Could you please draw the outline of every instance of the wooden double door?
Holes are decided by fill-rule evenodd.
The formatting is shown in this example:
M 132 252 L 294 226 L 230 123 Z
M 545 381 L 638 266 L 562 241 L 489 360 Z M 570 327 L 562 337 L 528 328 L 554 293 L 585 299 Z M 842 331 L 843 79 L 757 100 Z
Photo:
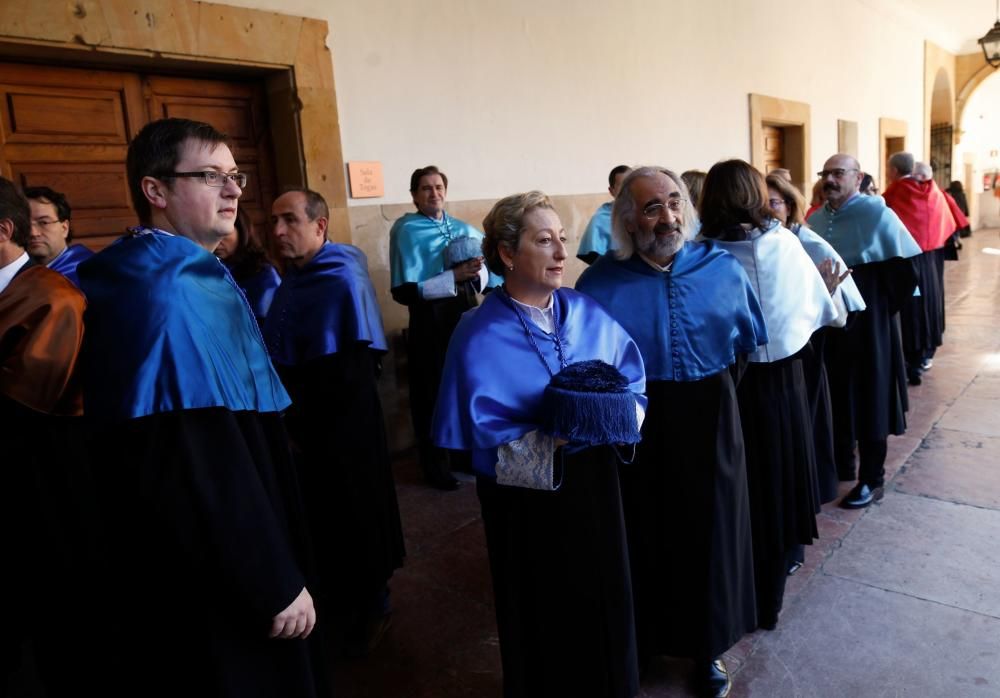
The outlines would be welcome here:
M 125 167 L 128 143 L 146 123 L 160 118 L 177 117 L 208 122 L 231 137 L 238 168 L 249 175 L 240 203 L 257 225 L 266 225 L 276 188 L 272 150 L 263 84 L 255 81 L 240 82 L 173 77 L 132 72 L 100 71 L 47 66 L 0 63 L 0 174 L 25 187 L 43 185 L 65 194 L 73 210 L 72 227 L 75 240 L 96 250 L 108 244 L 137 222 L 132 208 Z

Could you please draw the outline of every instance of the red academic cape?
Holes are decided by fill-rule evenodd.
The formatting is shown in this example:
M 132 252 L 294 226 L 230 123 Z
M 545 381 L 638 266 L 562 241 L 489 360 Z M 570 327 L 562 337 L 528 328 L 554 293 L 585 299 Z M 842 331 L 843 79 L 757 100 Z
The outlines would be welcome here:
M 970 226 L 969 220 L 963 212 L 951 194 L 946 191 L 942 191 L 951 213 L 955 221 L 956 231 Z
M 894 181 L 884 192 L 885 202 L 899 217 L 921 249 L 926 252 L 941 248 L 958 227 L 950 211 L 945 197 L 935 182 L 929 180 L 921 182 L 909 177 Z

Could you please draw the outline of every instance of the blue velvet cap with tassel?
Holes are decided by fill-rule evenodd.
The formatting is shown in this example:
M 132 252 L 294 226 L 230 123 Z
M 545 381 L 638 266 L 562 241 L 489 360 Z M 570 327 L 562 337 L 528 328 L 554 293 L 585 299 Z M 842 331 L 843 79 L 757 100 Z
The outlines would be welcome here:
M 466 236 L 453 239 L 446 247 L 444 251 L 445 265 L 445 269 L 450 269 L 461 263 L 471 259 L 483 256 L 482 245 L 482 241 L 478 239 Z
M 629 387 L 628 380 L 613 366 L 598 359 L 570 364 L 552 378 L 544 392 L 542 404 L 542 431 L 579 445 L 624 444 L 637 443 L 640 439 L 635 398 Z

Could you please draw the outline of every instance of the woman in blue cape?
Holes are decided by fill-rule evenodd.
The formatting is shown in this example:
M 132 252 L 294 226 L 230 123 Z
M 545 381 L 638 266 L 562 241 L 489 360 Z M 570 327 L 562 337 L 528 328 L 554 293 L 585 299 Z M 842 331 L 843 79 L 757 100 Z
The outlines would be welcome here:
M 768 342 L 749 356 L 750 362 L 737 390 L 744 438 L 749 491 L 758 625 L 766 629 L 774 629 L 782 606 L 786 577 L 799 545 L 811 544 L 818 535 L 815 513 L 819 510 L 815 448 L 807 385 L 802 358 L 809 350 L 809 341 L 815 330 L 835 323 L 839 314 L 821 275 L 798 239 L 772 216 L 764 177 L 749 164 L 738 159 L 715 164 L 707 174 L 699 203 L 702 237 L 710 239 L 740 260 L 757 294 L 766 322 Z
M 581 362 L 599 360 L 620 372 L 630 411 L 644 405 L 645 374 L 639 351 L 627 333 L 599 305 L 580 293 L 560 288 L 567 256 L 564 231 L 548 197 L 537 191 L 501 199 L 485 220 L 484 256 L 491 270 L 504 276 L 505 286 L 487 297 L 480 307 L 463 315 L 449 347 L 433 424 L 434 441 L 441 447 L 471 451 L 475 467 L 493 580 L 506 696 L 635 696 L 638 682 L 631 586 L 617 472 L 616 442 L 629 439 L 616 435 L 605 440 L 563 433 L 563 439 L 542 427 L 552 415 L 543 402 L 551 389 L 550 381 Z
M 281 283 L 281 279 L 273 265 L 268 262 L 266 253 L 256 236 L 252 222 L 244 210 L 239 208 L 234 231 L 220 242 L 215 253 L 225 264 L 244 293 L 259 325 L 263 326 L 276 290 Z

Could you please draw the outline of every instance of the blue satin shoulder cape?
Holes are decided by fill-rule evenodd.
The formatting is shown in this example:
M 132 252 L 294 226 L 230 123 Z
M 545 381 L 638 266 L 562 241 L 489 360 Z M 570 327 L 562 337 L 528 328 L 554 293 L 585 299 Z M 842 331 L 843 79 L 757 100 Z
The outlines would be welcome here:
M 686 242 L 676 255 L 669 272 L 659 272 L 636 255 L 622 262 L 607 254 L 582 273 L 576 288 L 597 300 L 626 330 L 636 342 L 642 354 L 648 381 L 694 381 L 716 374 L 731 365 L 739 354 L 749 354 L 768 341 L 761 308 L 746 273 L 736 259 L 710 242 Z
M 468 237 L 482 241 L 484 234 L 471 225 L 444 213 L 441 221 L 435 221 L 419 213 L 409 213 L 396 220 L 390 231 L 390 253 L 391 289 L 406 283 L 420 283 L 445 271 L 444 264 L 444 251 L 450 241 L 459 237 Z M 488 288 L 502 285 L 502 279 L 491 273 Z
M 811 259 L 817 266 L 827 259 L 831 259 L 840 265 L 841 273 L 849 267 L 836 250 L 825 240 L 805 225 L 794 224 L 789 228 L 796 236 Z M 834 293 L 840 295 L 848 312 L 862 311 L 866 309 L 866 305 L 860 292 L 852 276 L 848 275 L 839 285 Z
M 249 278 L 238 280 L 237 282 L 243 290 L 254 314 L 259 323 L 263 323 L 267 315 L 277 289 L 281 283 L 281 278 L 273 266 L 265 263 L 261 270 Z
M 350 245 L 326 242 L 309 262 L 300 269 L 289 268 L 276 293 L 263 329 L 265 343 L 275 364 L 294 365 L 319 357 L 337 353 L 346 346 L 358 342 L 365 343 L 375 350 L 384 352 L 388 350 L 378 303 L 368 272 L 367 260 L 362 250 Z
M 895 212 L 888 207 L 882 197 L 856 194 L 835 211 L 826 203 L 808 218 L 809 227 L 829 243 L 841 256 L 848 266 L 884 261 L 893 258 L 908 258 L 919 255 L 922 251 Z
M 280 412 L 291 403 L 268 357 L 256 321 L 240 288 L 220 260 L 187 238 L 147 229 L 130 237 L 124 237 L 79 266 L 80 285 L 88 299 L 84 341 L 84 412 L 90 417 L 126 419 L 182 410 L 221 407 L 234 411 Z
M 580 240 L 577 256 L 582 257 L 592 253 L 603 256 L 611 247 L 611 214 L 613 202 L 606 202 L 600 206 L 591 218 Z
M 60 273 L 78 287 L 80 286 L 77 270 L 79 264 L 91 258 L 95 254 L 90 249 L 82 245 L 78 244 L 69 246 L 46 266 L 53 270 Z
M 496 448 L 539 428 L 543 392 L 551 378 L 513 309 L 499 291 L 488 295 L 480 306 L 466 312 L 462 317 L 450 341 L 433 421 L 432 436 L 438 446 L 472 451 L 473 464 L 478 472 L 495 478 Z M 567 364 L 597 358 L 616 367 L 628 380 L 637 400 L 645 407 L 645 374 L 639 349 L 623 328 L 592 299 L 571 289 L 555 291 L 553 309 Z M 561 370 L 554 339 L 525 318 L 533 339 L 553 373 Z

